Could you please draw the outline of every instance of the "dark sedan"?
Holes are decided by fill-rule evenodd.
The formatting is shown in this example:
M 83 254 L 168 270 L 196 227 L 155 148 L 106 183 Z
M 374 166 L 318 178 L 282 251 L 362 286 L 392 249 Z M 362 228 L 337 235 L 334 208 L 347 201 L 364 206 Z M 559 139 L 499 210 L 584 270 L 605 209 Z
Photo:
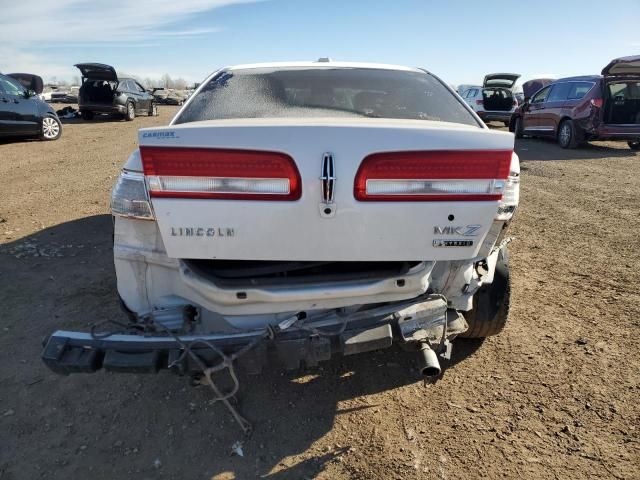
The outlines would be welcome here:
M 25 88 L 21 82 L 9 76 L 0 74 L 0 137 L 38 137 L 44 140 L 56 140 L 62 135 L 62 125 L 54 109 L 36 95 L 40 92 Z

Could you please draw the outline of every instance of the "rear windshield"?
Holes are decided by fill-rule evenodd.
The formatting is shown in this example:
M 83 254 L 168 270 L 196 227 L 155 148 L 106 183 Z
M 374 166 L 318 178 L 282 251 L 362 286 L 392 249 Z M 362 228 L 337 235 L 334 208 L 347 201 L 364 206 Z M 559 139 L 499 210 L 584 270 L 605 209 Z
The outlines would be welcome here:
M 89 89 L 103 88 L 106 89 L 114 90 L 118 87 L 119 83 L 122 84 L 122 82 L 115 81 L 99 80 L 86 80 L 83 85 L 84 86 Z
M 513 97 L 513 93 L 511 90 L 504 88 L 483 88 L 483 95 L 486 97 L 499 97 L 504 99 Z
M 610 98 L 626 100 L 640 100 L 640 82 L 621 82 L 619 83 L 608 83 L 609 96 Z
M 473 116 L 453 94 L 436 78 L 426 73 L 377 69 L 347 68 L 293 68 L 285 69 L 260 68 L 223 72 L 210 80 L 185 108 L 175 122 L 177 124 L 205 120 L 252 118 L 321 117 L 363 117 L 397 119 L 433 120 L 479 126 Z

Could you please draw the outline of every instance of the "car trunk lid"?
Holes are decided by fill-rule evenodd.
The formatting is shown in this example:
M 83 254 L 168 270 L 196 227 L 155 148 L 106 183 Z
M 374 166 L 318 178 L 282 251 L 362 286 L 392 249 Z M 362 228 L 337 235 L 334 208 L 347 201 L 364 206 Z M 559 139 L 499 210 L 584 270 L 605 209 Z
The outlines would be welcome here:
M 522 86 L 523 94 L 525 99 L 530 99 L 538 91 L 553 82 L 555 80 L 544 78 L 538 79 L 533 79 L 523 83 Z
M 98 63 L 85 63 L 81 64 L 76 64 L 75 67 L 79 69 L 81 72 L 83 79 L 113 81 L 117 81 L 118 79 L 115 69 L 111 66 Z
M 638 56 L 630 56 L 617 58 L 611 61 L 602 71 L 602 75 L 606 77 L 619 76 L 635 76 L 640 77 L 640 55 Z
M 497 87 L 501 87 L 511 89 L 515 84 L 520 75 L 511 73 L 495 73 L 493 74 L 489 74 L 484 77 L 483 86 L 484 88 Z
M 7 75 L 17 80 L 26 88 L 33 91 L 37 94 L 42 94 L 44 87 L 43 80 L 40 76 L 32 74 L 26 73 L 11 73 Z
M 358 199 L 371 184 L 372 192 L 383 192 L 402 180 L 385 181 L 388 172 L 393 173 L 395 159 L 415 166 L 415 154 L 434 160 L 430 177 L 438 179 L 432 186 L 437 191 L 449 177 L 457 187 L 478 177 L 496 178 L 496 174 L 472 171 L 476 163 L 507 155 L 510 163 L 514 137 L 508 133 L 443 122 L 369 119 L 356 120 L 335 119 L 251 119 L 196 122 L 167 127 L 139 130 L 140 150 L 154 211 L 168 257 L 188 259 L 264 260 L 279 261 L 386 261 L 449 260 L 475 257 L 495 217 L 499 199 L 494 195 L 478 195 L 465 198 L 435 195 L 424 201 L 381 194 L 375 198 Z M 364 158 L 369 158 L 370 179 L 360 183 Z M 254 193 L 248 195 L 240 191 L 248 186 Z M 460 165 L 459 171 L 451 171 L 450 165 Z M 279 171 L 272 175 L 265 166 Z

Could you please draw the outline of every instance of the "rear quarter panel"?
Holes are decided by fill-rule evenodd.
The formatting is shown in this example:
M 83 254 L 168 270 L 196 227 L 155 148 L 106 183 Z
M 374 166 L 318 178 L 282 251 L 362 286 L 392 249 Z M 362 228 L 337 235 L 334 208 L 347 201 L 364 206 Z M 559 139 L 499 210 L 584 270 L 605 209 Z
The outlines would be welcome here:
M 602 123 L 603 109 L 592 106 L 592 100 L 596 99 L 603 98 L 603 82 L 601 80 L 596 82 L 592 89 L 581 99 L 567 102 L 566 115 L 573 119 L 576 124 L 584 131 L 588 134 L 595 134 L 598 128 Z

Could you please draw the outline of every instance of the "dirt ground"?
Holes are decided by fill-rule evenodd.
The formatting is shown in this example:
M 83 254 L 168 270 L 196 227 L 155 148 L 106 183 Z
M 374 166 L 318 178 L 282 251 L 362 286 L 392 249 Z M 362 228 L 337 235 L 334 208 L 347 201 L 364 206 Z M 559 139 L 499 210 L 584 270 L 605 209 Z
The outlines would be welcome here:
M 0 479 L 240 479 L 260 477 L 271 479 L 556 478 L 640 478 L 640 288 L 640 157 L 621 143 L 599 142 L 568 152 L 549 141 L 521 140 L 516 147 L 522 161 L 522 202 L 511 232 L 516 239 L 509 246 L 514 288 L 512 314 L 505 332 L 484 342 L 455 342 L 454 357 L 441 380 L 426 387 L 419 381 L 413 356 L 395 349 L 334 360 L 317 369 L 288 373 L 273 368 L 259 377 L 242 377 L 240 407 L 256 429 L 243 446 L 244 457 L 230 455 L 232 444 L 242 436 L 223 406 L 211 403 L 208 389 L 190 387 L 186 379 L 164 373 L 149 376 L 100 373 L 65 377 L 52 374 L 40 360 L 42 337 L 59 328 L 87 328 L 91 323 L 121 315 L 117 304 L 111 248 L 109 192 L 123 162 L 136 145 L 136 128 L 167 123 L 176 109 L 165 106 L 157 117 L 123 121 L 67 121 L 62 139 L 55 142 L 24 141 L 0 144 Z

